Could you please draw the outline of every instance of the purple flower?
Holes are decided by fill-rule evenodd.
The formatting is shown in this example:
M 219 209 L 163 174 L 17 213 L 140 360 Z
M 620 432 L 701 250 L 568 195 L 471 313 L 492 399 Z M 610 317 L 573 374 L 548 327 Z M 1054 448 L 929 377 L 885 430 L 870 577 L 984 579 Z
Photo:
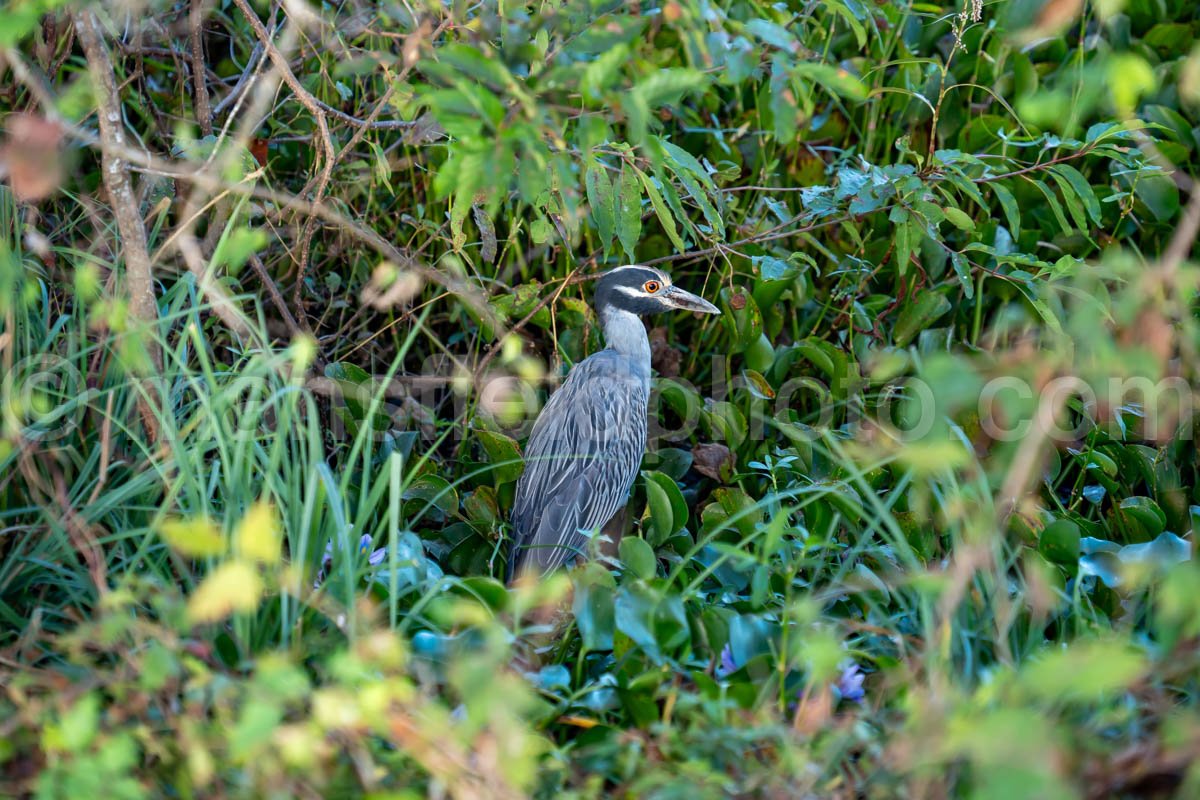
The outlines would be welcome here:
M 738 669 L 738 666 L 734 658 L 732 649 L 730 644 L 726 643 L 720 654 L 719 663 L 715 671 L 718 678 L 724 678 Z
M 842 666 L 842 671 L 835 685 L 843 699 L 858 703 L 862 702 L 865 697 L 864 685 L 865 675 L 855 662 L 847 662 Z

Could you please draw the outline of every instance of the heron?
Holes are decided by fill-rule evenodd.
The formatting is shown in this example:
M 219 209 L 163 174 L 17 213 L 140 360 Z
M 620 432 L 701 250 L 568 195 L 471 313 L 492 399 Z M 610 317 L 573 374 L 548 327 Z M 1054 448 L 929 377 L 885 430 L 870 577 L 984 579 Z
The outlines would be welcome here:
M 592 532 L 607 524 L 626 503 L 646 449 L 647 415 L 651 376 L 651 351 L 642 316 L 674 310 L 721 314 L 713 304 L 674 285 L 666 273 L 648 266 L 626 265 L 607 272 L 598 281 L 593 302 L 607 347 L 576 364 L 561 387 L 553 393 L 534 424 L 525 452 L 526 467 L 517 484 L 511 522 L 514 532 L 507 573 L 510 581 L 527 574 L 540 575 L 555 570 L 573 556 L 585 556 L 585 545 Z

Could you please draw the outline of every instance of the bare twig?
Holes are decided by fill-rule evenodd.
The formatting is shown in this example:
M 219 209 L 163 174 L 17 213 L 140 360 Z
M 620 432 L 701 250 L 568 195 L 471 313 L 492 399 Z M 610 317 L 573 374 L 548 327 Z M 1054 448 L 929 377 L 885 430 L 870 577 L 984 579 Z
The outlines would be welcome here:
M 191 0 L 190 13 L 190 37 L 195 113 L 202 135 L 208 136 L 213 133 L 213 118 L 207 86 L 203 41 L 203 25 L 206 8 L 206 0 Z
M 312 204 L 319 208 L 327 190 L 335 160 L 335 152 L 325 112 L 321 105 L 300 83 L 292 71 L 286 59 L 274 45 L 264 25 L 245 0 L 233 0 L 245 17 L 285 82 L 295 95 L 298 101 L 307 108 L 315 120 L 323 153 L 323 162 Z M 304 279 L 307 271 L 309 255 L 317 218 L 316 214 L 309 214 L 302 232 L 296 279 L 293 295 L 293 301 L 300 318 L 305 316 L 301 302 Z
M 103 181 L 110 200 L 120 236 L 129 296 L 131 317 L 145 327 L 143 343 L 152 364 L 157 368 L 161 368 L 161 359 L 155 335 L 157 312 L 151 261 L 148 253 L 146 231 L 132 183 L 128 164 L 122 155 L 130 148 L 126 145 L 120 104 L 113 65 L 104 41 L 104 32 L 96 15 L 90 10 L 81 10 L 74 14 L 75 29 L 96 85 Z M 158 441 L 159 429 L 157 420 L 146 399 L 140 399 L 138 405 L 144 423 L 153 440 Z
M 197 168 L 197 164 L 160 158 L 139 149 L 125 146 L 117 149 L 118 155 L 130 164 L 147 173 L 182 180 L 207 191 L 226 191 L 235 195 L 252 197 L 280 208 L 314 215 L 375 250 L 382 257 L 406 269 L 413 270 L 466 303 L 489 324 L 499 329 L 502 325 L 480 292 L 462 279 L 425 265 L 372 230 L 345 216 L 327 204 L 315 204 L 297 196 L 245 182 L 233 183 L 222 177 L 220 170 L 208 164 Z M 47 116 L 57 121 L 72 138 L 89 146 L 99 146 L 99 138 L 91 132 L 63 118 L 57 112 L 54 99 L 37 74 L 30 70 L 17 50 L 9 48 L 3 54 L 19 80 L 26 85 L 38 100 Z
M 290 311 L 287 304 L 275 283 L 267 271 L 265 266 L 257 254 L 252 253 L 249 258 L 249 262 L 271 297 L 273 303 L 279 312 L 292 335 L 297 336 L 305 332 Z

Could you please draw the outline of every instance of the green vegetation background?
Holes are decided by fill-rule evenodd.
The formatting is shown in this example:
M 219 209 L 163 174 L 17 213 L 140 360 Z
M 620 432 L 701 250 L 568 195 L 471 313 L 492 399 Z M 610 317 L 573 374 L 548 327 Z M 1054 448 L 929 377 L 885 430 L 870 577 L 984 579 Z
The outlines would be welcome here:
M 889 0 L 771 3 L 748 0 L 324 3 L 225 0 L 81 7 L 52 0 L 17 0 L 0 6 L 0 120 L 6 181 L 0 196 L 0 793 L 46 797 L 1033 797 L 1200 796 L 1200 573 L 1191 553 L 1200 512 L 1190 387 L 1197 381 L 1196 271 L 1200 7 L 1184 0 L 931 3 Z M 502 585 L 507 513 L 520 469 L 520 380 L 536 387 L 602 345 L 589 304 L 591 275 L 624 262 L 654 263 L 725 309 L 723 317 L 654 319 L 658 426 L 619 541 L 577 572 L 509 590 Z

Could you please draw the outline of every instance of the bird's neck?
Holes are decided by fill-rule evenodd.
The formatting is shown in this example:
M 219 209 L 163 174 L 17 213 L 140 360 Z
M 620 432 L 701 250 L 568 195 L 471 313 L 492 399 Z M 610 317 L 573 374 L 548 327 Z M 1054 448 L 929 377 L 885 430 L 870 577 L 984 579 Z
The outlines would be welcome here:
M 609 348 L 629 357 L 644 367 L 648 376 L 652 356 L 645 328 L 640 318 L 631 312 L 611 307 L 607 307 L 601 310 L 600 317 L 606 343 Z

